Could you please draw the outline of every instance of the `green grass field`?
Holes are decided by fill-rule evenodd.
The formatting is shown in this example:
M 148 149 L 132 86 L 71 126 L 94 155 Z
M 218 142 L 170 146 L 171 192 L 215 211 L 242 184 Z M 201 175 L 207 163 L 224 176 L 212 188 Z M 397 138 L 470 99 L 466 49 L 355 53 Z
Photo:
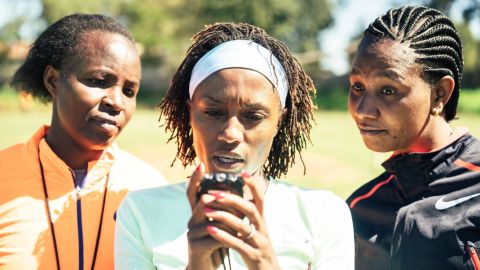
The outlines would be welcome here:
M 347 112 L 321 111 L 315 114 L 316 122 L 312 134 L 312 143 L 302 155 L 306 166 L 306 172 L 304 176 L 302 163 L 299 158 L 287 175 L 288 181 L 303 187 L 328 189 L 333 191 L 344 198 L 360 185 L 376 175 L 382 170 L 380 163 L 390 155 L 373 153 L 365 148 L 354 124 Z M 140 106 L 131 122 L 118 139 L 119 145 L 124 149 L 140 157 L 160 170 L 171 183 L 183 180 L 193 171 L 193 167 L 183 168 L 178 161 L 170 168 L 176 152 L 176 147 L 174 143 L 165 144 L 167 137 L 157 120 L 159 115 L 155 110 Z M 50 122 L 50 107 L 39 103 L 34 103 L 32 108 L 23 112 L 19 107 L 16 95 L 8 90 L 0 91 L 0 122 L 4 130 L 0 135 L 0 149 L 27 140 L 39 126 Z M 459 108 L 469 106 L 466 113 L 462 112 L 458 114 L 459 120 L 453 121 L 452 126 L 467 126 L 475 136 L 480 137 L 480 91 L 463 92 Z

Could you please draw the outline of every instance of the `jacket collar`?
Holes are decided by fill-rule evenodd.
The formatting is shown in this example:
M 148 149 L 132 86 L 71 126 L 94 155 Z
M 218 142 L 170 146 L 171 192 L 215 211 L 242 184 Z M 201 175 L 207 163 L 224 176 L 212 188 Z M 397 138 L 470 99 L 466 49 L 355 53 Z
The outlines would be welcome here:
M 467 133 L 445 147 L 439 150 L 427 153 L 409 153 L 395 156 L 385 161 L 382 165 L 388 173 L 395 175 L 396 182 L 404 192 L 409 193 L 414 189 L 424 188 L 437 179 L 445 177 L 450 173 L 453 162 L 460 157 L 467 147 L 475 141 L 475 138 L 471 135 Z
M 30 138 L 26 144 L 26 148 L 27 156 L 33 161 L 32 164 L 38 164 L 39 153 L 38 151 L 40 148 L 40 157 L 44 166 L 44 170 L 47 171 L 53 170 L 67 177 L 72 177 L 72 171 L 65 162 L 56 155 L 44 139 L 48 131 L 49 126 L 45 125 L 36 130 L 38 131 Z M 90 186 L 94 185 L 110 172 L 119 149 L 115 142 L 110 147 L 106 148 L 98 160 L 93 160 L 88 163 L 88 169 L 86 186 Z M 61 180 L 63 182 L 57 184 L 72 186 L 70 182 Z M 38 171 L 39 169 L 38 165 L 31 169 Z

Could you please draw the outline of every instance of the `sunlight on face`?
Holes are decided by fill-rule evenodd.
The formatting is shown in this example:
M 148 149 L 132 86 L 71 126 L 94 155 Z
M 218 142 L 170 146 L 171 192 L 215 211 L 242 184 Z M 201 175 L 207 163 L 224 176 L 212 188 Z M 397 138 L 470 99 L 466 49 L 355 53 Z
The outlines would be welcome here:
M 422 141 L 422 137 L 429 133 L 429 126 L 431 102 L 431 86 L 421 78 L 421 69 L 419 64 L 415 63 L 416 55 L 412 49 L 403 44 L 390 40 L 384 40 L 376 42 L 369 42 L 368 40 L 361 44 L 352 65 L 352 71 L 350 75 L 349 110 L 358 127 L 365 144 L 369 149 L 379 152 L 398 151 L 409 151 L 417 148 Z
M 56 133 L 65 135 L 78 146 L 86 150 L 101 150 L 111 144 L 130 120 L 136 108 L 136 93 L 138 93 L 141 73 L 140 59 L 134 46 L 130 40 L 119 34 L 95 31 L 85 33 L 75 55 L 65 61 L 56 84 L 54 116 L 51 129 L 59 131 Z
M 259 172 L 267 158 L 280 121 L 281 113 L 281 106 L 279 96 L 270 81 L 258 72 L 246 69 L 236 68 L 230 68 L 213 73 L 198 86 L 189 102 L 190 116 L 195 150 L 198 157 L 205 165 L 207 172 L 219 172 L 240 173 L 243 169 L 251 174 Z

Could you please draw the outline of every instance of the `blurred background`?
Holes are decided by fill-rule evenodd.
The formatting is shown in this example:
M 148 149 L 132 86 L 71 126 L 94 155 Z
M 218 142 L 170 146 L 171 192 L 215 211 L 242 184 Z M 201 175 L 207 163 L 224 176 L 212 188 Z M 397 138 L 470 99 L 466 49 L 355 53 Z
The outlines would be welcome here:
M 317 106 L 316 123 L 311 137 L 312 142 L 289 172 L 285 180 L 303 187 L 329 189 L 345 198 L 360 185 L 382 171 L 381 164 L 390 154 L 372 153 L 365 148 L 356 128 L 347 111 L 348 80 L 349 64 L 364 30 L 368 24 L 391 8 L 407 4 L 431 6 L 444 12 L 454 20 L 464 44 L 465 69 L 459 108 L 458 119 L 452 122 L 452 126 L 467 126 L 475 136 L 480 137 L 480 0 L 468 0 L 379 1 L 371 0 L 136 0 L 93 0 L 71 1 L 43 0 L 0 0 L 0 123 L 3 130 L 0 134 L 0 149 L 27 140 L 39 126 L 50 122 L 50 106 L 31 99 L 28 95 L 16 93 L 8 85 L 14 71 L 25 58 L 30 45 L 47 26 L 65 15 L 76 13 L 101 13 L 115 17 L 128 28 L 135 38 L 142 55 L 143 75 L 137 113 L 118 140 L 121 147 L 135 154 L 160 170 L 170 182 L 182 181 L 194 171 L 192 167 L 183 168 L 178 161 L 173 163 L 176 151 L 174 142 L 168 143 L 156 106 L 160 101 L 168 87 L 169 81 L 191 43 L 190 37 L 208 24 L 221 21 L 246 22 L 260 26 L 272 35 L 286 43 L 312 77 L 317 87 L 317 94 L 313 97 Z

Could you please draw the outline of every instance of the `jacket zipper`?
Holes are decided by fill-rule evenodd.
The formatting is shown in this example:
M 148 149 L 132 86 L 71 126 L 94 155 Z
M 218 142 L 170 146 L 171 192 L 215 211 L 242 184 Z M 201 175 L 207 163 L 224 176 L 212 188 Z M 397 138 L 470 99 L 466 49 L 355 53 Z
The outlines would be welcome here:
M 80 195 L 81 191 L 81 187 L 77 186 L 76 188 L 75 186 L 77 201 L 76 200 L 77 208 L 77 222 L 78 234 L 79 254 L 79 270 L 83 270 L 84 268 L 84 258 L 83 237 L 83 233 L 82 218 L 81 199 Z
M 480 258 L 474 245 L 470 242 L 468 242 L 466 246 L 471 259 L 472 265 L 473 265 L 475 270 L 480 270 Z

